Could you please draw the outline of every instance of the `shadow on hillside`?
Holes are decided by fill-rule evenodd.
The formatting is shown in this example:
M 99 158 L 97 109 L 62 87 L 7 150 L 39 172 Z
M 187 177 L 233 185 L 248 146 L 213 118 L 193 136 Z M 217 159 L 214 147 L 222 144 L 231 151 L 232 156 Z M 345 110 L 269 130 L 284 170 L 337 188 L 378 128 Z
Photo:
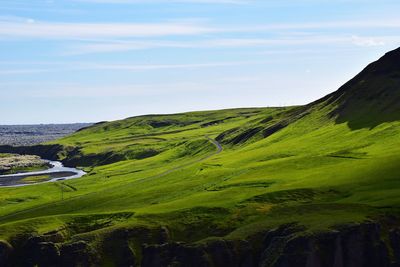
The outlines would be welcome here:
M 334 112 L 332 112 L 331 117 L 336 119 L 336 123 L 343 123 L 347 122 L 350 128 L 354 130 L 365 128 L 374 128 L 383 123 L 390 122 L 400 121 L 400 48 L 388 53 L 377 61 L 370 64 L 360 73 L 351 80 L 345 84 L 337 91 L 331 95 L 329 101 L 338 105 Z
M 400 121 L 400 84 L 399 89 L 393 90 L 389 93 L 385 93 L 378 97 L 374 96 L 370 96 L 366 99 L 361 100 L 357 99 L 351 99 L 340 105 L 331 115 L 332 117 L 336 117 L 336 124 L 347 123 L 350 129 L 355 130 L 366 128 L 372 129 L 384 123 Z
M 400 109 L 399 109 L 388 112 L 383 111 L 385 110 L 371 110 L 363 112 L 358 112 L 354 114 L 350 115 L 344 114 L 338 114 L 334 123 L 338 124 L 347 123 L 348 127 L 352 130 L 357 130 L 366 128 L 373 129 L 378 126 L 384 123 L 389 123 L 399 121 L 400 123 Z

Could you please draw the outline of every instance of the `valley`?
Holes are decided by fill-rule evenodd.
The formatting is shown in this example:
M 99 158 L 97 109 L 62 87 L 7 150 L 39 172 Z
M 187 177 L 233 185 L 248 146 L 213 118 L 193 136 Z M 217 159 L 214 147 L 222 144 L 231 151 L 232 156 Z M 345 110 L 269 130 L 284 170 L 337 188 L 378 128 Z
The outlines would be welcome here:
M 46 183 L 17 188 L 0 188 L 0 265 L 12 262 L 19 266 L 178 266 L 397 266 L 400 262 L 399 248 L 400 240 L 400 148 L 399 144 L 400 124 L 400 48 L 388 53 L 335 92 L 307 105 L 299 106 L 260 108 L 246 108 L 164 115 L 147 115 L 96 124 L 67 136 L 38 145 L 17 147 L 1 146 L 0 153 L 33 154 L 51 160 L 60 160 L 65 166 L 82 168 L 87 174 L 79 179 L 66 180 L 61 183 Z M 60 199 L 60 187 L 63 193 Z

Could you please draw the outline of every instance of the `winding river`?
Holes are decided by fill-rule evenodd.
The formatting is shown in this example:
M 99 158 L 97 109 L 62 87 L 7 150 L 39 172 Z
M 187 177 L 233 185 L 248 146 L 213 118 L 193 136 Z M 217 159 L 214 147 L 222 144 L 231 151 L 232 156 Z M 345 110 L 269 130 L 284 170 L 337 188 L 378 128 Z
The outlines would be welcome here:
M 46 170 L 40 171 L 21 173 L 6 175 L 0 175 L 0 187 L 16 187 L 32 185 L 36 184 L 54 182 L 58 181 L 74 179 L 82 177 L 87 173 L 81 170 L 74 168 L 64 167 L 62 163 L 58 161 L 47 161 L 52 167 Z M 45 181 L 41 181 L 39 178 L 39 182 L 23 182 L 31 177 L 41 177 L 39 176 L 47 177 Z

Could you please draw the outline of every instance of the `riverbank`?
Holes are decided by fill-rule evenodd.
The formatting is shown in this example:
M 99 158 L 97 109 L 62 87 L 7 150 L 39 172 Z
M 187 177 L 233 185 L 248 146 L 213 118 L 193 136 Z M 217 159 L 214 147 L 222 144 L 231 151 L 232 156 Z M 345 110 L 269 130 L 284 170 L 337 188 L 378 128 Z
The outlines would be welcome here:
M 39 156 L 29 155 L 5 154 L 0 154 L 0 175 L 23 173 L 35 171 L 39 171 L 48 169 L 51 167 L 48 162 L 49 161 L 42 160 Z

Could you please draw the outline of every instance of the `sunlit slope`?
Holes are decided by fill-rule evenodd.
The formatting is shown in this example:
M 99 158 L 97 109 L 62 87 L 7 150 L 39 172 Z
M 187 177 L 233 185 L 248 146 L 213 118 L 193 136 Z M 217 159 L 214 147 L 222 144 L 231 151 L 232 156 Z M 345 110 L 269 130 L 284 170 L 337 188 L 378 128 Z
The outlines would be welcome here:
M 359 92 L 362 88 L 358 81 L 355 86 L 347 85 L 337 92 L 318 101 L 302 107 L 226 110 L 169 115 L 135 117 L 120 121 L 101 123 L 58 141 L 66 149 L 59 155 L 85 168 L 89 173 L 86 177 L 57 184 L 46 184 L 20 188 L 0 188 L 0 237 L 9 239 L 21 231 L 44 232 L 61 229 L 71 238 L 85 238 L 92 241 L 117 229 L 141 227 L 149 229 L 166 226 L 169 230 L 174 241 L 198 241 L 212 237 L 243 238 L 276 225 L 296 222 L 310 229 L 325 229 L 333 225 L 361 221 L 388 213 L 397 215 L 400 205 L 400 123 L 397 119 L 397 103 L 380 104 L 386 97 L 368 102 L 369 96 Z M 392 77 L 385 90 L 395 98 L 398 91 L 398 67 L 395 63 L 383 72 L 361 73 L 358 77 L 365 81 Z M 368 109 L 353 112 L 349 109 L 354 94 L 358 95 L 355 106 L 371 103 Z M 390 110 L 393 114 L 378 121 L 376 113 Z M 369 85 L 363 82 L 370 93 L 377 86 L 374 81 Z M 379 69 L 388 63 L 385 57 L 384 64 L 374 63 L 374 67 Z M 223 152 L 210 138 L 218 141 L 224 148 Z M 59 188 L 63 188 L 64 196 L 62 201 Z
M 184 236 L 185 228 L 194 223 L 200 228 L 207 224 L 218 224 L 218 232 L 200 230 L 199 239 L 214 235 L 223 236 L 239 232 L 241 236 L 249 234 L 250 229 L 244 230 L 252 224 L 262 225 L 255 229 L 285 222 L 299 221 L 312 227 L 321 226 L 321 217 L 326 225 L 362 220 L 367 216 L 378 214 L 382 207 L 397 207 L 400 202 L 398 174 L 400 156 L 398 134 L 400 130 L 400 122 L 384 123 L 372 129 L 351 130 L 346 123 L 338 124 L 326 116 L 326 107 L 322 105 L 309 114 L 269 137 L 237 145 L 226 145 L 223 152 L 206 159 L 208 155 L 215 153 L 216 148 L 204 136 L 217 137 L 225 128 L 242 126 L 247 127 L 252 121 L 278 111 L 272 110 L 259 110 L 248 118 L 236 118 L 231 122 L 193 129 L 183 126 L 181 131 L 176 131 L 177 125 L 168 133 L 162 131 L 151 138 L 161 138 L 156 145 L 162 150 L 159 154 L 142 159 L 130 159 L 111 164 L 87 168 L 90 172 L 87 177 L 66 182 L 62 185 L 50 184 L 14 189 L 3 189 L 2 223 L 9 222 L 26 225 L 18 220 L 60 215 L 59 225 L 46 226 L 41 220 L 37 227 L 60 227 L 76 217 L 97 214 L 132 213 L 136 214 L 123 221 L 123 225 L 152 224 L 168 225 Z M 68 145 L 81 145 L 89 153 L 99 150 L 112 149 L 112 141 L 106 142 L 108 134 L 124 136 L 119 128 L 104 135 L 96 135 L 96 129 L 90 128 L 59 142 Z M 155 147 L 153 140 L 142 139 L 134 137 L 125 141 L 141 149 L 150 146 Z M 60 185 L 64 188 L 64 200 L 60 201 Z M 184 221 L 188 213 L 195 218 Z M 116 228 L 120 222 L 111 220 Z M 116 141 L 117 150 L 122 146 Z M 29 221 L 28 226 L 36 225 Z M 155 117 L 161 120 L 165 117 Z

